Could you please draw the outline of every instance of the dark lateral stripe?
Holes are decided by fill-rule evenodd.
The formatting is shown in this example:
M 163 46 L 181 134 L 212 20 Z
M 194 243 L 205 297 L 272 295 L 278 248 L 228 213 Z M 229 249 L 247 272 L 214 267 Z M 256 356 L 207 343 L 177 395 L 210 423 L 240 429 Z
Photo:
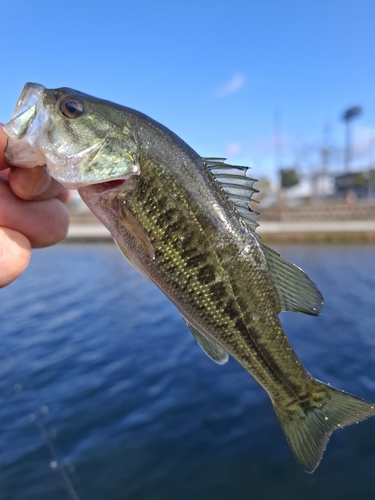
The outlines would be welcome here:
M 267 370 L 268 367 L 270 375 L 272 375 L 275 382 L 290 389 L 297 398 L 301 389 L 284 375 L 276 360 L 270 351 L 262 348 L 261 344 L 258 344 L 257 339 L 257 335 L 254 329 L 247 326 L 242 318 L 240 318 L 236 321 L 235 326 L 250 348 L 256 353 L 258 358 L 261 359 Z

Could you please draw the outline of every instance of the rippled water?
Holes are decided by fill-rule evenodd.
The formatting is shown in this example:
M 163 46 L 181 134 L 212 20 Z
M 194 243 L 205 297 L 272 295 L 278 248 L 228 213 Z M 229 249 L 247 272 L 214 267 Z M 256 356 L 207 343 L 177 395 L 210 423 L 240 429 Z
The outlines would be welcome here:
M 0 500 L 160 500 L 206 500 L 375 499 L 375 419 L 335 432 L 320 467 L 313 475 L 308 475 L 296 464 L 280 429 L 271 404 L 262 388 L 232 359 L 224 366 L 215 365 L 199 348 L 176 310 L 152 284 L 140 276 L 123 258 L 113 245 L 64 245 L 35 252 L 30 268 L 17 282 L 0 291 L 1 332 L 0 339 Z M 369 400 L 375 401 L 375 246 L 308 246 L 278 247 L 283 255 L 305 269 L 322 291 L 326 302 L 321 318 L 292 314 L 282 314 L 283 323 L 292 343 L 308 369 L 318 378 Z

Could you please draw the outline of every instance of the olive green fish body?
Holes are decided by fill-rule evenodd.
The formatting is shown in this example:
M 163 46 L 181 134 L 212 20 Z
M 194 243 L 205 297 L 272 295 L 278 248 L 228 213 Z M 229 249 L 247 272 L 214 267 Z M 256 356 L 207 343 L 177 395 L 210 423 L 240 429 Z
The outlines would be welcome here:
M 108 216 L 107 224 L 129 259 L 163 290 L 176 305 L 186 320 L 214 340 L 238 360 L 261 383 L 275 400 L 285 391 L 295 394 L 306 389 L 307 375 L 283 332 L 278 316 L 279 307 L 275 291 L 270 280 L 266 261 L 256 237 L 233 216 L 225 214 L 225 207 L 219 194 L 212 193 L 200 183 L 197 190 L 206 191 L 207 202 L 212 205 L 217 204 L 217 214 L 224 214 L 225 220 L 204 214 L 200 203 L 191 200 L 191 193 L 170 177 L 170 173 L 163 168 L 163 163 L 140 156 L 142 175 L 133 177 L 125 183 L 123 191 L 114 195 L 104 191 L 97 205 L 102 213 L 104 206 Z M 145 231 L 153 250 L 153 255 L 128 231 L 124 233 L 123 219 L 129 218 L 130 213 Z M 202 170 L 202 180 L 207 179 L 202 160 L 197 156 L 195 160 Z M 99 216 L 104 217 L 92 206 L 93 211 Z M 85 200 L 85 188 L 81 188 L 82 195 Z M 115 224 L 118 231 L 112 231 Z M 90 207 L 90 197 L 87 201 Z
M 66 186 L 78 188 L 82 198 L 108 229 L 127 259 L 144 275 L 155 283 L 178 308 L 201 347 L 215 362 L 224 363 L 229 353 L 239 361 L 265 389 L 270 397 L 286 437 L 296 457 L 308 472 L 312 472 L 318 465 L 333 430 L 375 414 L 374 405 L 319 382 L 306 371 L 284 333 L 278 315 L 282 311 L 295 311 L 315 315 L 320 314 L 323 299 L 315 286 L 301 270 L 264 245 L 256 234 L 254 218 L 249 207 L 254 181 L 248 177 L 246 168 L 229 166 L 219 159 L 203 159 L 175 134 L 142 113 L 68 89 L 47 90 L 37 84 L 27 84 L 21 96 L 12 120 L 4 127 L 10 138 L 5 152 L 10 163 L 29 167 L 46 162 L 52 175 Z

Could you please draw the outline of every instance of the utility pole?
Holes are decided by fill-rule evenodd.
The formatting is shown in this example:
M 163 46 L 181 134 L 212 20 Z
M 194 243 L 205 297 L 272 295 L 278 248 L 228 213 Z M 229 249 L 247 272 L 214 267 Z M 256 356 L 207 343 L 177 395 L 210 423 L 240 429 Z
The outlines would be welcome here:
M 275 109 L 274 114 L 274 156 L 275 170 L 278 176 L 280 176 L 280 172 L 282 161 L 282 146 L 283 148 L 282 140 L 283 142 L 282 133 L 282 116 L 280 110 Z
M 278 180 L 278 194 L 279 216 L 279 220 L 283 220 L 284 204 L 284 198 L 283 193 L 281 173 L 282 159 L 282 149 L 283 145 L 282 142 L 283 138 L 282 137 L 281 112 L 277 108 L 274 112 L 274 152 L 275 170 Z
M 331 156 L 330 135 L 330 124 L 326 122 L 324 125 L 323 134 L 323 146 L 321 150 L 321 171 L 324 177 L 328 172 L 330 157 Z

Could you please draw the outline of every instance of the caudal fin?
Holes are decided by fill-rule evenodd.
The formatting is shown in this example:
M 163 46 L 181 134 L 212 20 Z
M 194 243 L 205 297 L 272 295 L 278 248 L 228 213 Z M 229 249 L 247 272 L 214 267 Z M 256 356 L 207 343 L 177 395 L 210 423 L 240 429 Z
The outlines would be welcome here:
M 319 464 L 329 439 L 334 430 L 365 419 L 371 416 L 375 416 L 375 405 L 315 380 L 310 400 L 296 403 L 288 408 L 274 405 L 277 416 L 290 446 L 296 458 L 307 472 L 312 473 Z

